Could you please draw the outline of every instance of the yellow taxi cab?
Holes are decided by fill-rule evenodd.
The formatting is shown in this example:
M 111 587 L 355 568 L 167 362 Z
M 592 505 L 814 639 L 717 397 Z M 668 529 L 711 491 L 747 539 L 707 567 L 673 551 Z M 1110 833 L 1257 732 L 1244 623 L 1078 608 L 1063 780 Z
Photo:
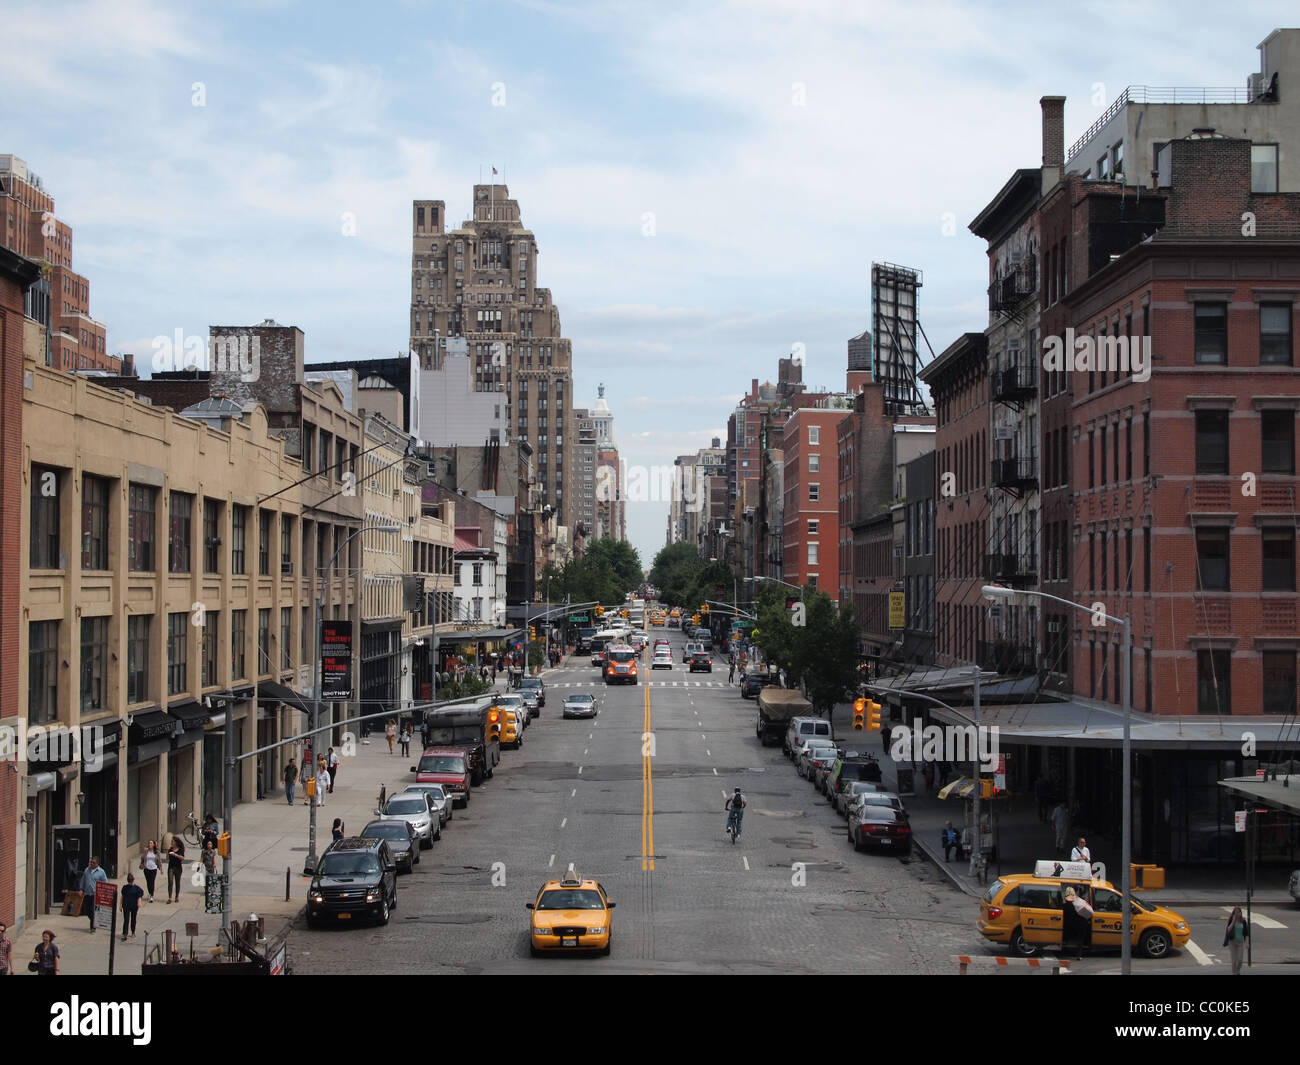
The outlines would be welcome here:
M 1045 947 L 1062 945 L 1064 893 L 1070 886 L 1093 907 L 1090 947 L 1120 949 L 1122 918 L 1121 892 L 1107 880 L 1093 878 L 1088 862 L 1036 861 L 1034 874 L 1007 874 L 996 879 L 980 900 L 977 930 L 989 941 L 1007 945 L 1011 953 L 1029 957 Z M 1150 958 L 1165 958 L 1173 947 L 1181 949 L 1190 938 L 1189 926 L 1182 916 L 1149 900 L 1131 895 L 1131 944 Z
M 651 615 L 650 622 L 652 626 L 665 626 L 665 619 L 662 613 L 657 612 Z
M 562 879 L 544 882 L 535 901 L 526 904 L 526 908 L 532 911 L 530 922 L 530 953 L 535 956 L 545 951 L 558 950 L 598 950 L 607 956 L 612 946 L 612 909 L 616 906 L 598 880 L 581 878 L 570 863 Z
M 502 746 L 511 745 L 516 748 L 522 747 L 522 730 L 516 711 L 508 708 L 499 708 L 500 720 L 500 732 L 499 741 Z

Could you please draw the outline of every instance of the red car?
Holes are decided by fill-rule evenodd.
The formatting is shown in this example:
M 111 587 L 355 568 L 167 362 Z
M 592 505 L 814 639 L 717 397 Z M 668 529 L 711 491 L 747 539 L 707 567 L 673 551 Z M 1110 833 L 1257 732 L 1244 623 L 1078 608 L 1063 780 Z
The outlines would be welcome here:
M 466 808 L 470 800 L 471 773 L 469 752 L 463 747 L 448 746 L 426 747 L 417 766 L 412 766 L 412 772 L 416 773 L 416 783 L 440 783 L 454 802 Z

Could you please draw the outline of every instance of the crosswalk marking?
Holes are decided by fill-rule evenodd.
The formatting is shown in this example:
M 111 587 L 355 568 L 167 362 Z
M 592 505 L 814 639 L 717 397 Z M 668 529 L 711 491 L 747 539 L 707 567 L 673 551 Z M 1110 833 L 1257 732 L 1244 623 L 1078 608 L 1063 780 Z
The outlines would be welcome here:
M 1200 965 L 1205 966 L 1216 964 L 1216 960 L 1202 950 L 1193 940 L 1189 939 L 1186 944 L 1186 948 Z
M 1263 914 L 1256 912 L 1251 915 L 1251 922 L 1254 927 L 1272 929 L 1287 929 L 1287 925 Z M 1219 908 L 1230 916 L 1234 907 L 1224 906 Z

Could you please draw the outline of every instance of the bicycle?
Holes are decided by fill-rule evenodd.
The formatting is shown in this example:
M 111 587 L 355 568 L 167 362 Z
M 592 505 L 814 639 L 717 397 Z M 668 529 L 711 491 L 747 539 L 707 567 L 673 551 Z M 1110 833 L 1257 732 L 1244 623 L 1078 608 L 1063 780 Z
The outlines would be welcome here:
M 188 815 L 188 825 L 183 829 L 182 837 L 187 845 L 202 850 L 203 840 L 202 824 L 192 810 Z
M 727 828 L 728 835 L 730 836 L 731 842 L 734 845 L 740 832 L 739 821 L 734 811 L 729 816 Z

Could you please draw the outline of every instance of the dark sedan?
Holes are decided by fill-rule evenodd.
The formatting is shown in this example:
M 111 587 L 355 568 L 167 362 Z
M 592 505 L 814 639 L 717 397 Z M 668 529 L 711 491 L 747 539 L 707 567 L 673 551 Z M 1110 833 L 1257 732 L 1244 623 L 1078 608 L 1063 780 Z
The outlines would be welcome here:
M 413 865 L 420 861 L 420 838 L 409 822 L 403 819 L 392 818 L 371 821 L 359 834 L 361 838 L 382 839 L 386 841 L 397 866 L 398 871 L 413 872 Z
M 525 677 L 520 683 L 519 692 L 527 700 L 528 692 L 535 690 L 538 707 L 544 707 L 546 703 L 546 695 L 543 680 L 539 677 Z
M 765 687 L 779 684 L 777 678 L 761 673 L 745 673 L 740 686 L 740 692 L 743 698 L 754 698 Z
M 874 848 L 892 851 L 904 856 L 911 854 L 912 842 L 910 825 L 906 811 L 887 806 L 859 801 L 850 807 L 848 818 L 848 837 L 855 849 Z

